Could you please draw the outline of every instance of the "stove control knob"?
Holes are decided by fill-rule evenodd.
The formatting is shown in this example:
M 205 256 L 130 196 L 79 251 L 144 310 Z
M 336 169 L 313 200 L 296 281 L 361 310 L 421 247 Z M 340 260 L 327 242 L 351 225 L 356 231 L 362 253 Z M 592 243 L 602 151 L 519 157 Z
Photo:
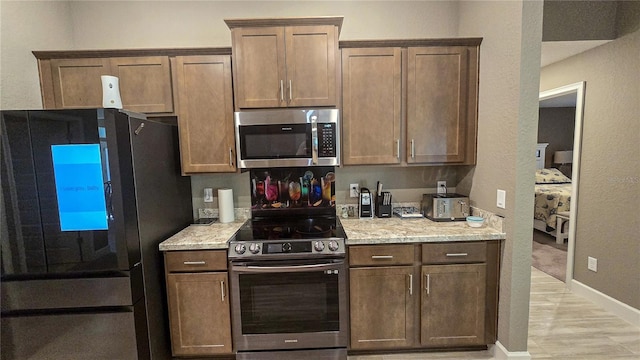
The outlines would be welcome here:
M 246 249 L 246 246 L 243 244 L 237 244 L 235 247 L 235 251 L 236 253 L 241 255 L 245 253 Z
M 256 243 L 252 243 L 249 247 L 249 251 L 253 254 L 258 254 L 260 251 L 260 244 Z
M 325 246 L 323 242 L 321 241 L 316 241 L 314 244 L 314 249 L 318 252 L 322 252 L 324 250 Z
M 283 243 L 282 246 L 282 251 L 286 253 L 290 252 L 292 248 L 291 243 Z
M 330 241 L 328 246 L 331 251 L 337 251 L 339 249 L 339 245 L 338 242 L 331 240 L 333 241 Z

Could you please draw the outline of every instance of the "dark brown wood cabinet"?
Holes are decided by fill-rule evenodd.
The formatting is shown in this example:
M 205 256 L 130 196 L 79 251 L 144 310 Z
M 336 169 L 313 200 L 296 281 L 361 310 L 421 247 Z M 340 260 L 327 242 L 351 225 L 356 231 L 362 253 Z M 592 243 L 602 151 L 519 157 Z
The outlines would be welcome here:
M 173 356 L 195 356 L 224 355 L 233 353 L 232 347 L 230 313 L 228 279 L 225 250 L 204 250 L 200 251 L 170 251 L 165 253 L 165 260 L 167 293 L 172 351 Z
M 432 265 L 422 266 L 421 287 L 421 341 L 421 345 L 425 347 L 452 346 L 485 345 L 484 337 L 485 325 L 485 287 L 486 277 L 484 264 L 464 264 L 462 265 Z
M 350 281 L 350 342 L 352 350 L 373 350 L 409 348 L 414 347 L 417 331 L 416 322 L 417 300 L 419 296 L 417 281 L 416 267 L 414 265 L 414 245 L 366 245 L 349 247 Z
M 407 163 L 435 163 L 468 164 L 475 163 L 476 125 L 477 121 L 476 108 L 477 67 L 473 66 L 471 59 L 477 61 L 473 56 L 474 49 L 466 46 L 433 46 L 429 47 L 408 47 L 407 92 Z
M 311 107 L 336 106 L 338 102 L 338 38 L 342 17 L 326 17 L 320 18 L 266 19 L 250 19 L 224 20 L 231 30 L 232 38 L 235 105 L 236 109 L 288 107 Z
M 388 245 L 361 245 L 349 247 L 350 281 L 350 330 L 351 335 L 350 350 L 355 351 L 368 351 L 418 348 L 459 348 L 480 346 L 492 343 L 496 340 L 499 261 L 500 241 L 474 241 L 470 242 L 458 242 Z
M 40 59 L 40 73 L 42 89 L 43 103 L 45 109 L 84 108 L 97 108 L 102 107 L 102 90 L 101 75 L 107 75 L 117 76 L 119 80 L 119 85 L 123 108 L 136 112 L 147 113 L 173 113 L 173 101 L 169 60 L 168 56 L 141 56 L 143 57 L 85 58 L 68 58 Z
M 387 164 L 399 164 L 401 160 L 401 111 L 402 107 L 401 64 L 401 47 L 389 47 L 387 48 L 347 48 L 342 50 L 342 62 L 343 134 L 342 149 L 344 165 Z
M 347 41 L 340 43 L 342 55 L 343 115 L 343 156 L 345 165 L 382 165 L 386 164 L 463 165 L 475 164 L 476 157 L 478 77 L 479 47 L 481 39 L 434 39 L 424 40 Z
M 202 55 L 198 56 L 178 56 L 172 59 L 173 73 L 177 89 L 178 111 L 178 122 L 180 141 L 182 172 L 188 174 L 214 172 L 232 172 L 236 171 L 235 160 L 235 143 L 233 119 L 233 106 L 231 76 L 231 57 L 227 55 Z

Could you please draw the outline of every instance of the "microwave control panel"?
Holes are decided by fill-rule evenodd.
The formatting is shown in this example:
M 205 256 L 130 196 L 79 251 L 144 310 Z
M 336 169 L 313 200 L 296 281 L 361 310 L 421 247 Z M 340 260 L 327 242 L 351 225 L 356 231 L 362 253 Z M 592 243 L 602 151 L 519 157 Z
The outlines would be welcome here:
M 318 157 L 336 157 L 336 123 L 318 123 Z

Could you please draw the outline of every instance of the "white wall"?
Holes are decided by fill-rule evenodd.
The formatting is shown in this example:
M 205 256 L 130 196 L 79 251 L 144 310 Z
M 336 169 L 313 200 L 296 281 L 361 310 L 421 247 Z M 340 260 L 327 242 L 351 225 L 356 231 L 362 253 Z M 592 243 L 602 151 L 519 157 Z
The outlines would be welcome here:
M 533 202 L 532 192 L 535 164 L 534 153 L 537 134 L 539 69 L 542 26 L 542 3 L 537 1 L 511 1 L 481 2 L 469 1 L 460 3 L 459 36 L 482 36 L 484 40 L 481 46 L 478 134 L 478 158 L 473 178 L 470 196 L 473 204 L 481 208 L 504 216 L 504 225 L 507 236 L 503 249 L 500 289 L 498 340 L 510 351 L 526 351 L 527 345 L 528 309 L 529 305 Z M 506 209 L 496 208 L 496 189 L 506 190 Z
M 635 32 L 583 53 L 543 68 L 541 72 L 541 91 L 582 81 L 586 82 L 577 209 L 574 274 L 576 280 L 635 308 L 640 310 L 640 225 L 638 211 L 640 198 L 640 29 Z M 587 259 L 590 255 L 598 260 L 598 272 L 587 271 Z
M 73 36 L 69 5 L 68 1 L 48 1 L 44 2 L 14 1 L 1 0 L 0 8 L 0 109 L 41 109 L 42 105 L 37 64 L 37 62 L 31 51 L 38 50 L 73 49 Z

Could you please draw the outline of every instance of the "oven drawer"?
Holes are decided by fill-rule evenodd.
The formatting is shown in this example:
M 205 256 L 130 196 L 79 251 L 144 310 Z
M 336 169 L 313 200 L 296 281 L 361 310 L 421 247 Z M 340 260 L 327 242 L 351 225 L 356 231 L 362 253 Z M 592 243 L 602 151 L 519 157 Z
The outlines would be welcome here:
M 408 244 L 406 245 L 375 245 L 353 246 L 349 246 L 349 262 L 350 266 L 377 266 L 400 265 L 409 265 L 413 263 L 414 259 L 414 244 Z
M 465 242 L 443 243 L 438 243 L 422 244 L 422 263 L 427 264 L 465 263 L 473 263 L 486 262 L 486 242 L 482 241 L 476 242 Z
M 165 252 L 165 264 L 167 272 L 191 272 L 214 271 L 222 271 L 227 270 L 227 252 L 224 250 L 198 250 L 196 251 L 171 251 Z

